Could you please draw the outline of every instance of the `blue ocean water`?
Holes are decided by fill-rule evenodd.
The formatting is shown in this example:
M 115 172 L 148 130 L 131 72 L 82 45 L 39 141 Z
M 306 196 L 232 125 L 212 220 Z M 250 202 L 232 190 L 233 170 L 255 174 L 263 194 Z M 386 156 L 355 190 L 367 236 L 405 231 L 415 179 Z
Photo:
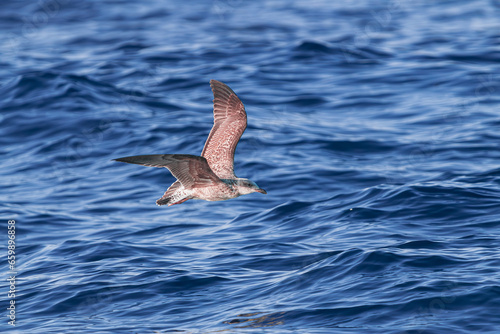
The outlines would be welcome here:
M 500 333 L 500 2 L 496 0 L 444 1 L 375 0 L 253 1 L 229 0 L 195 1 L 59 0 L 19 1 L 0 2 L 0 172 L 2 275 L 0 332 L 10 333 L 340 333 Z M 248 127 L 237 148 L 235 165 L 237 176 L 249 178 L 268 191 L 268 195 L 254 194 L 223 202 L 190 201 L 170 207 L 157 207 L 154 203 L 174 180 L 167 170 L 117 163 L 110 159 L 133 155 L 169 153 L 200 154 L 213 121 L 209 79 L 225 81 L 242 99 L 248 114 Z M 16 220 L 16 326 L 9 325 L 8 220 Z

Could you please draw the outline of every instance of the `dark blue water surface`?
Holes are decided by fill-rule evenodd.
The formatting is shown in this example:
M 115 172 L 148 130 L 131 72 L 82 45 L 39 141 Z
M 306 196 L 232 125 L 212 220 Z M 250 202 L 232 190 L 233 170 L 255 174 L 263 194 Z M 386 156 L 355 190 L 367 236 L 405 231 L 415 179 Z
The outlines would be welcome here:
M 500 333 L 500 4 L 498 0 L 445 1 L 375 0 L 262 1 L 218 0 L 208 1 L 39 0 L 0 2 L 0 172 L 2 275 L 0 332 L 14 333 L 482 333 Z M 237 176 L 249 178 L 268 191 L 268 195 L 254 194 L 223 202 L 189 201 L 181 205 L 157 207 L 155 202 L 175 179 L 167 170 L 117 163 L 110 159 L 133 155 L 169 153 L 200 154 L 213 122 L 210 78 L 228 83 L 245 103 L 249 125 L 238 146 L 235 162 Z M 16 327 L 8 324 L 7 220 L 16 220 Z

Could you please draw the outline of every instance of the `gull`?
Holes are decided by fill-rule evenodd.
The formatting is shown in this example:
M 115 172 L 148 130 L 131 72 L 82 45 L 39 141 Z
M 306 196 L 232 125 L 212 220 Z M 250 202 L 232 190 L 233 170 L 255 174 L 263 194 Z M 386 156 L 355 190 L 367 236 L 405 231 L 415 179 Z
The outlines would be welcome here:
M 247 125 L 247 117 L 244 106 L 232 89 L 222 82 L 211 79 L 210 84 L 214 97 L 213 104 L 214 124 L 204 146 L 201 156 L 182 154 L 141 155 L 114 159 L 116 161 L 141 165 L 151 167 L 167 168 L 177 180 L 171 185 L 161 198 L 156 201 L 157 206 L 180 204 L 190 199 L 197 199 L 209 201 L 220 201 L 234 198 L 255 192 L 267 194 L 265 190 L 249 179 L 236 177 L 234 170 L 234 155 L 236 147 Z

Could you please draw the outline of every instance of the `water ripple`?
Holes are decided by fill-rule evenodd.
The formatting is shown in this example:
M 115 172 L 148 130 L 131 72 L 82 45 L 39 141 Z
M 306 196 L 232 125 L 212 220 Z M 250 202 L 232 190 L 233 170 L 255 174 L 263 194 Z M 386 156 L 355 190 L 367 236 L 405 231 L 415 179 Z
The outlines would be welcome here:
M 285 2 L 199 1 L 188 3 L 148 0 L 144 2 L 54 1 L 0 3 L 0 125 L 2 219 L 16 219 L 16 328 L 7 324 L 6 311 L 0 326 L 2 333 L 214 333 L 218 332 L 307 333 L 496 333 L 500 324 L 497 314 L 500 306 L 499 134 L 499 6 L 488 0 L 462 2 L 292 1 Z M 170 153 L 200 154 L 213 122 L 210 78 L 228 83 L 240 95 L 248 114 L 248 127 L 238 146 L 235 162 L 237 176 L 251 178 L 269 192 L 267 196 L 255 194 L 217 203 L 193 201 L 167 208 L 154 205 L 174 179 L 167 170 L 120 164 L 111 160 L 126 155 Z M 0 296 L 2 306 L 10 303 L 6 294 Z

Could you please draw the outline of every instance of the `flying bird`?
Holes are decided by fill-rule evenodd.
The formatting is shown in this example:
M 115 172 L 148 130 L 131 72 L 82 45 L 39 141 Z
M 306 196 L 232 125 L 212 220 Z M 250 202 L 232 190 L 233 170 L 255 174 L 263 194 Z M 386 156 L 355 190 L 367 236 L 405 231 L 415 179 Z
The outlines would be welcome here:
M 142 155 L 113 159 L 117 161 L 153 167 L 166 167 L 177 180 L 171 185 L 161 198 L 156 201 L 157 205 L 170 205 L 180 204 L 190 199 L 198 199 L 210 201 L 218 201 L 230 199 L 255 192 L 267 194 L 265 190 L 249 179 L 236 177 L 234 170 L 234 155 L 236 147 L 247 125 L 247 117 L 244 106 L 232 89 L 222 82 L 211 79 L 210 84 L 214 97 L 213 104 L 214 124 L 204 146 L 201 156 L 181 154 Z

